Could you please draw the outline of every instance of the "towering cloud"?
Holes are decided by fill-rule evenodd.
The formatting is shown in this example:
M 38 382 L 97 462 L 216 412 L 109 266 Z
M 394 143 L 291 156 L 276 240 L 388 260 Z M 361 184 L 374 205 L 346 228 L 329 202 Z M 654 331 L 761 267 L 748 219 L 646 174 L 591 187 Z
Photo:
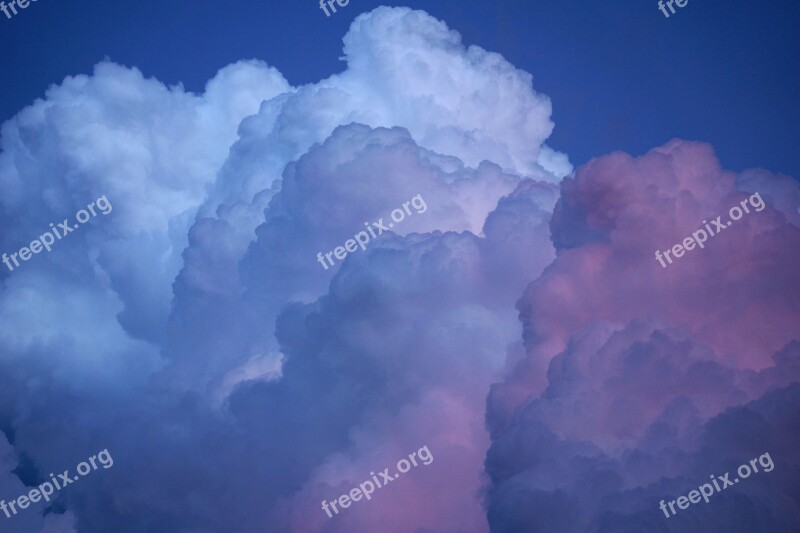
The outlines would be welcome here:
M 800 278 L 791 266 L 798 261 L 797 183 L 754 170 L 738 176 L 722 170 L 708 145 L 675 140 L 637 159 L 618 152 L 592 161 L 564 182 L 551 224 L 558 258 L 527 290 L 518 304 L 525 329 L 525 356 L 510 365 L 505 380 L 493 387 L 487 416 L 494 440 L 486 461 L 493 483 L 488 516 L 494 530 L 663 530 L 667 525 L 657 506 L 660 499 L 673 499 L 704 483 L 709 474 L 721 474 L 767 451 L 782 468 L 741 486 L 745 499 L 692 510 L 691 517 L 669 519 L 684 531 L 708 530 L 711 524 L 754 524 L 754 529 L 781 530 L 797 519 L 796 506 L 784 497 L 800 458 L 791 443 L 797 437 L 795 424 L 778 407 L 782 402 L 786 413 L 797 410 L 800 369 Z M 654 258 L 654 250 L 668 248 L 710 220 L 748 197 L 743 191 L 759 191 L 768 207 L 749 214 L 665 270 Z
M 483 458 L 489 442 L 483 421 L 488 384 L 499 379 L 506 351 L 518 351 L 519 327 L 512 302 L 554 257 L 547 224 L 558 194 L 556 182 L 572 170 L 565 156 L 543 145 L 553 128 L 549 98 L 533 91 L 530 77 L 493 53 L 461 45 L 460 36 L 423 12 L 382 8 L 358 18 L 343 41 L 347 69 L 318 83 L 294 89 L 268 65 L 250 60 L 224 68 L 198 96 L 144 78 L 137 70 L 101 62 L 92 76 L 71 77 L 3 126 L 0 167 L 2 246 L 14 251 L 104 193 L 114 212 L 85 226 L 60 247 L 2 275 L 0 298 L 0 426 L 11 444 L 4 464 L 15 471 L 2 495 L 12 498 L 53 471 L 70 468 L 100 446 L 114 455 L 115 467 L 62 492 L 54 505 L 31 507 L 24 519 L 66 529 L 134 531 L 149 523 L 170 530 L 256 530 L 271 522 L 278 529 L 376 530 L 390 517 L 397 532 L 422 527 L 435 531 L 488 529 L 480 494 L 484 483 Z M 362 508 L 329 522 L 319 503 L 426 444 L 437 459 L 434 465 L 400 480 Z M 316 261 L 317 252 L 331 249 L 417 194 L 428 207 L 326 272 Z
M 110 215 L 93 219 L 58 247 L 0 275 L 0 498 L 8 499 L 106 447 L 115 465 L 61 491 L 53 505 L 39 503 L 4 524 L 32 531 L 260 531 L 492 531 L 657 530 L 666 526 L 657 504 L 768 450 L 776 470 L 740 486 L 740 497 L 697 510 L 704 524 L 746 523 L 780 530 L 797 518 L 791 499 L 797 434 L 791 420 L 799 398 L 798 279 L 792 268 L 800 239 L 797 181 L 759 169 L 736 174 L 722 170 L 709 146 L 675 140 L 639 158 L 614 153 L 591 162 L 573 174 L 568 159 L 544 144 L 552 130 L 550 100 L 532 89 L 531 77 L 492 52 L 462 44 L 459 34 L 419 10 L 381 8 L 358 17 L 344 38 L 345 71 L 313 84 L 292 88 L 277 70 L 255 60 L 223 68 L 198 96 L 144 77 L 137 70 L 102 62 L 91 76 L 70 77 L 3 126 L 0 142 L 0 245 L 14 251 L 103 194 L 114 207 Z M 757 190 L 767 204 L 665 271 L 653 256 Z M 321 507 L 424 445 L 435 460 L 391 482 L 372 497 L 330 519 Z M 326 270 L 317 262 L 317 252 L 328 252 L 417 195 L 426 205 Z

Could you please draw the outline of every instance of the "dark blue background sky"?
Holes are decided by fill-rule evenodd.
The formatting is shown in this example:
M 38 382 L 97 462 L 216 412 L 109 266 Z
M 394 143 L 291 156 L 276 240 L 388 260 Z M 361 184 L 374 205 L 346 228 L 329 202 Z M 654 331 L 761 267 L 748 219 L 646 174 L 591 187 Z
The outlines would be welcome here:
M 794 0 L 694 0 L 666 20 L 653 0 L 503 0 L 497 1 L 411 0 L 401 5 L 424 9 L 464 35 L 465 42 L 501 53 L 513 64 L 533 74 L 535 89 L 552 97 L 556 129 L 548 144 L 568 154 L 575 165 L 618 148 L 637 155 L 674 137 L 712 142 L 725 167 L 736 170 L 758 166 L 800 177 L 800 113 L 797 106 L 800 93 L 800 3 Z M 167 1 L 39 0 L 10 20 L 0 14 L 0 118 L 3 122 L 69 74 L 90 73 L 93 65 L 106 56 L 169 84 L 183 83 L 188 90 L 199 91 L 220 67 L 239 59 L 259 58 L 277 67 L 293 85 L 312 82 L 342 69 L 341 39 L 354 17 L 382 3 L 374 0 L 355 0 L 327 19 L 315 0 L 278 2 L 263 0 L 171 0 Z

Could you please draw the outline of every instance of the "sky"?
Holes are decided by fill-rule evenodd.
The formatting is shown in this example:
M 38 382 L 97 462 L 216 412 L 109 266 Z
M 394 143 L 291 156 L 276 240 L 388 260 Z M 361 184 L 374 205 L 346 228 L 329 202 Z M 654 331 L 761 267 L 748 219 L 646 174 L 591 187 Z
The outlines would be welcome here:
M 123 4 L 39 0 L 10 20 L 0 15 L 3 72 L 0 116 L 0 532 L 63 533 L 118 531 L 400 533 L 789 531 L 800 523 L 800 455 L 796 417 L 800 404 L 800 169 L 798 155 L 798 9 L 794 4 L 690 1 L 667 19 L 652 2 L 416 2 L 397 7 L 353 0 L 327 18 L 317 4 L 146 2 Z
M 569 153 L 576 165 L 615 149 L 642 155 L 650 147 L 677 137 L 713 143 L 726 167 L 738 170 L 760 166 L 796 176 L 800 173 L 800 156 L 794 148 L 800 141 L 800 106 L 795 105 L 800 89 L 800 38 L 795 30 L 800 8 L 796 3 L 777 0 L 750 2 L 735 0 L 722 4 L 695 0 L 666 20 L 654 2 L 623 0 L 610 5 L 577 0 L 549 1 L 500 0 L 493 2 L 438 0 L 405 3 L 410 7 L 424 9 L 462 34 L 465 42 L 501 53 L 511 63 L 533 74 L 536 87 L 553 99 L 556 127 L 551 142 L 556 149 Z M 206 81 L 221 67 L 241 59 L 259 58 L 278 68 L 294 86 L 309 83 L 342 70 L 340 39 L 355 17 L 382 4 L 376 1 L 357 0 L 327 19 L 316 2 L 191 1 L 110 3 L 99 0 L 35 5 L 13 19 L 2 21 L 0 71 L 4 73 L 0 82 L 0 121 L 8 118 L 69 75 L 90 72 L 94 64 L 106 57 L 123 65 L 134 66 L 169 85 L 182 83 L 188 91 L 201 91 Z

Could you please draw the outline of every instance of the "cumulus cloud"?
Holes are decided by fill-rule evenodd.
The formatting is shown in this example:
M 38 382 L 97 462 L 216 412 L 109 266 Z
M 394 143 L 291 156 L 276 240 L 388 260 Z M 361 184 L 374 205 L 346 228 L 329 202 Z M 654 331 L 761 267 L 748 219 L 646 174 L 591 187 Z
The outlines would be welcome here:
M 287 167 L 280 191 L 272 198 L 255 240 L 237 266 L 242 289 L 202 291 L 182 285 L 199 276 L 192 256 L 177 283 L 174 357 L 159 379 L 168 384 L 215 383 L 222 370 L 243 355 L 265 350 L 274 343 L 285 358 L 281 380 L 274 384 L 246 384 L 232 391 L 228 404 L 255 448 L 268 450 L 268 455 L 299 461 L 287 474 L 265 465 L 264 477 L 284 479 L 284 485 L 301 490 L 274 489 L 279 502 L 266 519 L 300 531 L 333 528 L 337 531 L 370 530 L 401 508 L 415 508 L 414 514 L 393 519 L 395 532 L 424 525 L 434 531 L 486 529 L 479 494 L 483 483 L 482 458 L 489 440 L 482 423 L 486 390 L 502 366 L 505 350 L 520 337 L 513 304 L 521 289 L 553 259 L 547 221 L 558 194 L 555 186 L 509 175 L 487 162 L 472 170 L 417 146 L 405 129 L 370 128 L 355 124 L 338 128 L 331 137 Z M 441 458 L 429 475 L 395 484 L 387 494 L 330 525 L 318 502 L 332 498 L 360 482 L 383 463 L 389 464 L 425 444 Z M 315 253 L 329 250 L 416 194 L 422 195 L 428 208 L 410 215 L 390 233 L 378 236 L 365 251 L 356 251 L 335 269 L 323 270 Z M 483 238 L 473 219 L 487 219 Z M 217 225 L 210 221 L 204 238 L 212 238 Z M 501 197 L 491 210 L 485 199 Z M 283 437 L 266 439 L 277 431 Z
M 43 516 L 39 513 L 27 513 L 17 507 L 12 508 L 6 505 L 6 511 L 13 516 L 14 530 L 48 533 L 76 533 L 75 515 L 70 511 L 50 514 Z M 22 480 L 25 476 L 24 463 L 14 450 L 12 446 L 4 435 L 0 435 L 0 492 L 5 498 L 4 503 L 19 496 L 28 495 L 31 489 L 25 485 Z M 9 520 L 4 513 L 0 513 L 0 518 L 4 521 Z M 13 514 L 16 509 L 17 514 Z
M 175 362 L 170 379 L 190 388 L 207 388 L 216 369 L 204 374 L 196 364 L 237 365 L 257 353 L 279 353 L 272 333 L 257 324 L 272 321 L 288 299 L 308 302 L 321 295 L 337 266 L 327 273 L 306 258 L 331 250 L 362 229 L 365 221 L 375 221 L 418 193 L 431 205 L 431 212 L 404 222 L 396 231 L 403 233 L 436 229 L 480 233 L 487 214 L 524 178 L 553 183 L 572 170 L 567 160 L 542 144 L 552 130 L 550 99 L 532 90 L 530 75 L 513 67 L 499 56 L 476 47 L 464 48 L 459 35 L 425 13 L 406 9 L 381 8 L 357 18 L 344 40 L 346 70 L 316 84 L 300 87 L 263 103 L 258 114 L 243 120 L 237 140 L 190 232 L 184 267 L 176 283 L 178 299 L 196 303 L 176 306 L 170 324 L 182 331 L 166 355 Z M 375 128 L 404 128 L 406 140 L 397 129 L 366 137 L 363 129 L 336 130 L 354 122 Z M 238 303 L 242 293 L 252 294 L 253 310 L 244 311 Z M 390 160 L 381 160 L 380 145 L 394 145 Z M 271 247 L 269 260 L 259 260 L 255 249 Z M 238 331 L 233 340 L 216 341 L 222 331 Z M 190 339 L 187 331 L 201 331 L 202 340 Z M 220 341 L 224 344 L 229 362 L 220 358 Z M 414 157 L 415 145 L 426 149 Z M 181 361 L 186 353 L 193 362 Z
M 797 308 L 800 281 L 792 268 L 800 239 L 795 216 L 797 208 L 796 183 L 755 169 L 738 175 L 722 170 L 709 145 L 675 140 L 637 159 L 618 152 L 592 161 L 565 180 L 550 226 L 558 256 L 539 279 L 531 283 L 518 303 L 525 330 L 525 355 L 510 363 L 505 380 L 492 387 L 487 418 L 494 439 L 485 464 L 493 482 L 489 504 L 490 523 L 496 531 L 669 530 L 703 531 L 716 526 L 738 531 L 736 524 L 753 524 L 753 529 L 780 530 L 797 517 L 796 506 L 783 497 L 799 458 L 789 445 L 795 430 L 785 415 L 752 414 L 780 397 L 789 411 L 796 410 L 800 363 L 800 315 Z M 712 474 L 720 474 L 771 450 L 779 450 L 785 473 L 744 484 L 736 502 L 699 510 L 683 511 L 680 518 L 659 517 L 658 502 L 686 494 Z M 760 212 L 753 211 L 699 248 L 664 268 L 655 260 L 654 251 L 670 248 L 717 215 L 727 217 L 728 209 L 749 196 L 759 191 L 767 206 Z M 719 429 L 736 433 L 736 446 L 723 442 Z
M 0 161 L 0 218 L 8 229 L 0 239 L 5 251 L 14 251 L 104 193 L 114 213 L 91 221 L 53 250 L 2 274 L 0 359 L 3 369 L 0 420 L 17 456 L 6 462 L 28 465 L 9 479 L 21 486 L 40 483 L 49 472 L 70 467 L 101 446 L 114 454 L 115 467 L 64 491 L 56 504 L 27 509 L 32 530 L 71 529 L 133 531 L 150 522 L 174 531 L 255 530 L 270 520 L 279 529 L 375 530 L 392 515 L 395 530 L 487 530 L 481 499 L 488 434 L 482 424 L 487 386 L 499 378 L 506 352 L 520 349 L 513 301 L 554 257 L 547 222 L 558 195 L 557 181 L 572 170 L 566 157 L 543 144 L 553 128 L 549 98 L 532 90 L 531 78 L 496 54 L 461 44 L 459 35 L 421 11 L 381 8 L 358 18 L 344 40 L 345 71 L 315 84 L 292 88 L 277 71 L 255 60 L 224 67 L 198 96 L 144 77 L 138 70 L 103 62 L 92 75 L 69 78 L 3 126 Z M 329 523 L 318 502 L 426 444 L 437 462 L 400 482 L 360 510 Z M 316 253 L 329 251 L 418 194 L 428 206 L 327 271 L 316 261 Z M 17 496 L 13 482 L 3 495 Z
M 105 193 L 114 212 L 90 221 L 53 250 L 0 275 L 0 487 L 7 500 L 106 447 L 115 465 L 65 489 L 53 504 L 31 507 L 14 523 L 29 531 L 138 531 L 153 524 L 167 531 L 313 531 L 489 531 L 662 528 L 656 501 L 692 489 L 696 479 L 769 450 L 776 459 L 775 476 L 751 481 L 736 517 L 744 523 L 782 527 L 795 517 L 787 500 L 796 466 L 789 415 L 798 395 L 797 278 L 789 266 L 798 247 L 798 188 L 794 179 L 760 170 L 726 173 L 706 145 L 675 140 L 638 159 L 619 153 L 592 161 L 573 175 L 568 159 L 545 144 L 553 128 L 549 98 L 533 90 L 531 77 L 492 52 L 462 44 L 459 34 L 421 11 L 383 7 L 358 17 L 344 38 L 345 71 L 313 84 L 292 88 L 278 71 L 257 60 L 225 66 L 198 95 L 145 78 L 135 69 L 102 62 L 91 76 L 70 77 L 3 126 L 0 142 L 0 244 L 10 253 Z M 663 270 L 652 256 L 755 191 L 760 191 L 768 207 L 747 216 L 704 248 Z M 424 445 L 435 457 L 331 520 L 320 507 Z M 417 196 L 426 204 L 327 269 L 316 260 Z
M 5 352 L 7 356 L 24 351 L 34 339 L 24 333 L 36 330 L 44 343 L 61 336 L 80 344 L 85 358 L 105 357 L 128 346 L 146 358 L 155 359 L 158 343 L 163 342 L 171 298 L 171 284 L 180 267 L 180 252 L 186 247 L 188 229 L 209 185 L 224 161 L 242 117 L 257 110 L 260 101 L 286 90 L 288 86 L 279 73 L 258 62 L 242 62 L 222 69 L 210 83 L 204 96 L 189 95 L 180 88 L 165 88 L 159 81 L 146 79 L 135 69 L 127 69 L 107 62 L 97 65 L 93 76 L 75 76 L 49 89 L 45 99 L 36 102 L 3 126 L 0 162 L 0 217 L 6 229 L 0 238 L 3 250 L 14 252 L 68 217 L 74 222 L 75 212 L 105 194 L 114 209 L 113 215 L 86 225 L 69 237 L 70 245 L 37 257 L 12 274 L 3 268 L 5 290 L 0 298 L 0 312 L 19 342 Z M 88 344 L 90 324 L 103 323 L 99 351 Z M 53 291 L 69 293 L 73 298 L 57 298 Z M 85 311 L 74 314 L 76 304 Z

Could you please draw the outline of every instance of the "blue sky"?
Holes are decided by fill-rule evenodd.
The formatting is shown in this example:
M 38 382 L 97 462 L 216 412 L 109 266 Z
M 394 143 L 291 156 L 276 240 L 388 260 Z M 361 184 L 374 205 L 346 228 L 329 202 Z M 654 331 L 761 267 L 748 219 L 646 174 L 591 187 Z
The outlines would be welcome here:
M 493 2 L 438 0 L 405 2 L 409 7 L 424 9 L 461 33 L 466 43 L 501 53 L 510 63 L 533 74 L 535 88 L 552 98 L 556 127 L 549 143 L 579 164 L 613 150 L 639 154 L 674 137 L 706 141 L 714 145 L 724 166 L 736 170 L 757 166 L 800 176 L 800 106 L 796 105 L 800 89 L 800 6 L 796 2 L 769 0 L 759 2 L 695 0 L 666 20 L 653 1 L 620 0 L 615 2 L 502 0 Z M 91 72 L 92 65 L 106 57 L 170 84 L 181 83 L 189 90 L 198 91 L 222 66 L 243 58 L 259 58 L 278 68 L 292 85 L 313 82 L 342 69 L 341 40 L 353 18 L 382 2 L 355 0 L 328 19 L 315 2 L 193 1 L 188 0 L 120 2 L 82 0 L 67 3 L 41 0 L 10 20 L 0 19 L 0 69 L 4 74 L 0 83 L 0 119 L 5 120 L 40 96 L 50 83 L 60 82 L 66 75 Z

